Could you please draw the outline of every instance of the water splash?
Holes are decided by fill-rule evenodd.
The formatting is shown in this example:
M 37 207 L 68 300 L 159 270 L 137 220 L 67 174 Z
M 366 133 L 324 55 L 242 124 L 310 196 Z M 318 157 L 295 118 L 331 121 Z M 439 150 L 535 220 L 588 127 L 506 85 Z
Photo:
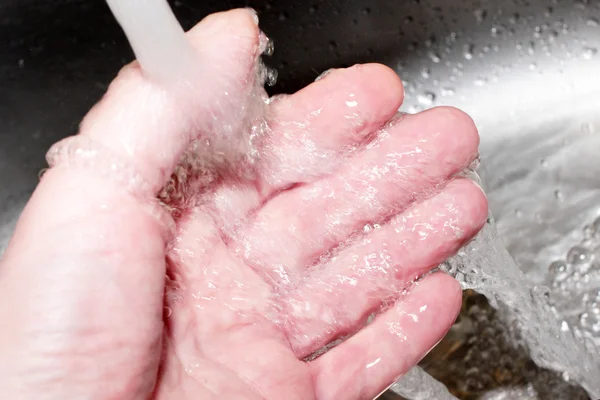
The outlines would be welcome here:
M 600 398 L 600 383 L 598 379 L 600 375 L 600 354 L 595 346 L 589 342 L 584 342 L 577 338 L 569 325 L 559 317 L 549 303 L 549 289 L 542 286 L 531 286 L 523 273 L 515 263 L 503 245 L 497 231 L 491 214 L 488 222 L 479 235 L 453 258 L 444 264 L 442 268 L 461 282 L 464 289 L 472 289 L 486 296 L 492 305 L 498 310 L 508 325 L 514 328 L 515 340 L 529 351 L 531 357 L 539 366 L 562 372 L 565 379 L 578 382 L 595 398 Z M 561 271 L 560 266 L 555 267 Z
M 551 290 L 550 302 L 573 328 L 577 337 L 600 344 L 600 217 L 591 224 L 584 227 L 583 232 L 584 237 L 582 241 L 569 249 L 564 260 L 555 260 L 549 267 L 546 276 L 546 281 Z
M 457 400 L 448 390 L 445 385 L 438 381 L 421 368 L 417 366 L 413 368 L 401 379 L 390 388 L 391 391 L 408 399 L 415 400 L 429 400 L 433 399 L 438 400 Z

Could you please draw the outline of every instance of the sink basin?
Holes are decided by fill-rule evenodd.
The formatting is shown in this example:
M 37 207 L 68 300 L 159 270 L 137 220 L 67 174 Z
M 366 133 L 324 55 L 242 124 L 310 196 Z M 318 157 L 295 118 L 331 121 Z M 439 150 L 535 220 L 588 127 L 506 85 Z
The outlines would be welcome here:
M 270 90 L 274 93 L 296 91 L 328 68 L 378 60 L 397 70 L 407 87 L 404 111 L 415 112 L 439 105 L 453 105 L 470 113 L 480 128 L 482 165 L 480 171 L 502 239 L 519 265 L 534 283 L 546 283 L 548 267 L 556 259 L 564 259 L 569 249 L 584 239 L 584 228 L 600 216 L 600 112 L 600 53 L 600 0 L 458 0 L 369 0 L 285 1 L 210 1 L 179 0 L 170 3 L 186 29 L 208 13 L 248 4 L 258 10 L 263 30 L 275 41 L 275 53 L 267 62 L 279 70 L 279 83 Z M 122 65 L 134 58 L 123 34 L 104 2 L 80 0 L 0 0 L 0 36 L 6 39 L 0 47 L 0 250 L 5 247 L 17 217 L 37 182 L 47 148 L 56 141 L 75 132 L 79 121 L 100 96 Z

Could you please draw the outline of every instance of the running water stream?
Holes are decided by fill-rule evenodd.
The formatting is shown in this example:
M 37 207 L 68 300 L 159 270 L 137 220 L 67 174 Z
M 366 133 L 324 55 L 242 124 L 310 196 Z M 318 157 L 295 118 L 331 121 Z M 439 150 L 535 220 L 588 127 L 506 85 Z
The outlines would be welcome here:
M 457 400 L 448 390 L 444 384 L 438 381 L 419 366 L 416 366 L 407 373 L 389 389 L 392 391 L 410 400 Z
M 507 323 L 516 328 L 520 334 L 522 343 L 529 351 L 531 357 L 539 366 L 562 372 L 566 380 L 572 380 L 583 386 L 593 398 L 600 398 L 600 354 L 592 341 L 582 341 L 575 337 L 569 325 L 560 318 L 550 305 L 548 288 L 538 286 L 531 286 L 527 278 L 515 263 L 503 244 L 497 232 L 493 219 L 490 214 L 488 222 L 477 238 L 460 251 L 458 255 L 445 263 L 443 269 L 460 281 L 464 289 L 472 289 L 486 296 L 492 305 L 502 313 Z
M 441 269 L 453 276 L 459 281 L 464 289 L 472 289 L 487 297 L 491 305 L 498 310 L 500 316 L 511 329 L 519 345 L 527 349 L 532 359 L 538 366 L 561 372 L 564 379 L 581 385 L 592 398 L 600 398 L 600 352 L 592 340 L 577 337 L 570 325 L 559 316 L 551 304 L 549 288 L 532 285 L 505 248 L 497 231 L 493 218 L 490 213 L 487 223 L 477 237 L 466 246 L 455 256 L 442 265 Z M 393 386 L 392 390 L 404 397 L 414 400 L 423 398 L 454 399 L 442 384 L 419 368 L 415 368 Z M 476 175 L 471 174 L 474 179 L 480 181 Z

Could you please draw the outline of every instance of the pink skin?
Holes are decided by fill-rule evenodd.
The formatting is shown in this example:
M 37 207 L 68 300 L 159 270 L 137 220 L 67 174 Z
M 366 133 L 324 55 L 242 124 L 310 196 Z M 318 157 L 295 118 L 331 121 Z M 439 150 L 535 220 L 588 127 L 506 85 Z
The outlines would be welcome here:
M 226 170 L 219 179 L 186 195 L 196 201 L 180 203 L 173 239 L 155 209 L 147 206 L 166 183 L 192 138 L 219 130 L 219 123 L 242 130 L 243 111 L 251 98 L 259 32 L 248 10 L 236 10 L 208 17 L 187 34 L 198 53 L 198 74 L 184 86 L 167 90 L 145 78 L 136 63 L 126 67 L 114 81 L 105 97 L 85 118 L 79 135 L 138 171 L 149 184 L 124 190 L 118 173 L 103 174 L 100 167 L 61 163 L 47 172 L 24 211 L 0 268 L 0 319 L 6 323 L 0 331 L 0 385 L 4 397 L 12 399 L 338 399 L 373 399 L 415 364 L 445 335 L 460 309 L 461 291 L 457 282 L 442 274 L 431 274 L 407 292 L 406 284 L 452 255 L 483 226 L 488 212 L 484 193 L 472 182 L 456 177 L 477 155 L 478 135 L 470 118 L 456 109 L 441 108 L 391 121 L 402 101 L 402 83 L 392 71 L 376 63 L 337 70 L 294 95 L 271 102 L 265 111 L 270 129 L 261 149 L 264 156 L 252 167 L 253 179 L 245 180 Z M 362 330 L 312 362 L 302 360 L 328 342 Z M 364 321 L 385 302 L 390 306 L 363 329 Z M 322 154 L 327 162 L 311 164 L 307 154 Z

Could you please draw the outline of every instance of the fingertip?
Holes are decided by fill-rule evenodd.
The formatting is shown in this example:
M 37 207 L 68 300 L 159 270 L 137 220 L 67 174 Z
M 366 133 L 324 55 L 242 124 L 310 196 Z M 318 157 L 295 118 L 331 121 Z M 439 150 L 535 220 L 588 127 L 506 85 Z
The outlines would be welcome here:
M 374 63 L 356 64 L 348 68 L 327 69 L 316 79 L 314 83 L 302 89 L 290 97 L 290 101 L 307 104 L 316 99 L 326 98 L 332 101 L 336 94 L 343 94 L 352 95 L 357 101 L 357 106 L 360 110 L 362 119 L 369 125 L 371 129 L 376 129 L 394 115 L 401 105 L 404 98 L 404 90 L 401 79 L 392 69 L 382 64 Z M 336 105 L 330 102 L 329 107 Z
M 471 215 L 473 223 L 473 227 L 476 232 L 475 233 L 479 232 L 485 225 L 487 221 L 489 214 L 489 206 L 487 197 L 485 193 L 481 187 L 474 181 L 468 180 L 470 187 L 469 191 Z
M 475 182 L 469 179 L 463 178 L 457 178 L 449 184 L 448 189 L 457 194 L 461 194 L 457 205 L 460 209 L 465 217 L 460 221 L 466 225 L 464 227 L 467 231 L 467 238 L 469 239 L 475 235 L 480 230 L 481 230 L 487 221 L 489 212 L 487 196 L 481 187 Z
M 409 301 L 418 302 L 427 299 L 430 303 L 435 304 L 442 309 L 452 306 L 454 309 L 457 305 L 460 309 L 462 298 L 462 289 L 458 281 L 445 273 L 437 272 L 426 277 L 421 281 L 415 285 L 414 289 L 410 293 Z
M 377 63 L 370 63 L 366 64 L 358 64 L 353 67 L 363 71 L 363 74 L 367 77 L 368 85 L 375 95 L 383 96 L 383 101 L 389 105 L 390 109 L 398 110 L 402 104 L 404 99 L 404 87 L 402 81 L 397 73 L 392 69 L 385 65 Z
M 245 7 L 208 15 L 195 26 L 187 32 L 187 36 L 197 54 L 195 68 L 197 75 L 205 80 L 202 89 L 205 93 L 216 92 L 220 99 L 214 98 L 226 104 L 240 103 L 240 97 L 245 96 L 245 92 L 254 86 L 256 75 L 257 63 L 261 50 L 261 32 L 257 24 L 256 13 L 252 10 Z M 225 92 L 225 96 L 220 95 Z
M 423 335 L 419 354 L 414 354 L 414 364 L 418 363 L 423 358 L 439 343 L 453 326 L 462 308 L 462 287 L 457 280 L 443 272 L 435 272 L 416 284 L 401 306 L 403 310 L 410 310 L 419 316 L 419 323 L 424 323 L 430 327 L 427 329 L 422 326 L 414 328 L 415 332 L 419 332 Z M 415 335 L 412 339 L 416 339 L 419 335 Z
M 256 13 L 253 9 L 247 8 L 240 8 L 219 12 L 208 15 L 192 28 L 188 31 L 188 35 L 194 42 L 197 37 L 206 35 L 225 34 L 233 35 L 237 37 L 244 37 L 256 40 L 257 44 L 259 35 L 258 18 Z
M 316 360 L 311 365 L 315 374 L 316 391 L 321 399 L 356 398 L 374 398 L 415 365 L 439 342 L 452 326 L 461 307 L 461 289 L 459 284 L 451 277 L 442 273 L 436 273 L 428 276 L 414 286 L 410 292 L 392 308 L 379 315 L 373 322 L 355 335 Z
M 469 164 L 477 155 L 480 142 L 480 136 L 476 125 L 473 119 L 466 113 L 458 108 L 446 106 L 441 106 L 419 113 L 424 117 L 426 117 L 430 124 L 434 126 L 440 133 L 446 136 L 446 142 L 453 148 L 457 148 L 458 154 L 464 155 L 466 159 L 461 161 L 461 163 Z
M 402 104 L 404 97 L 404 88 L 400 77 L 390 68 L 382 64 L 376 63 L 368 63 L 364 64 L 356 64 L 348 68 L 331 70 L 327 75 L 328 81 L 323 80 L 323 86 L 327 85 L 329 90 L 339 87 L 349 86 L 349 84 L 353 84 L 356 91 L 360 93 L 362 98 L 366 99 L 369 103 L 369 111 L 373 114 L 369 117 L 374 121 L 386 121 L 394 115 Z
M 442 272 L 438 272 L 431 275 L 431 279 L 432 278 L 437 280 L 436 284 L 441 291 L 447 293 L 447 297 L 445 303 L 447 302 L 449 306 L 456 311 L 455 313 L 455 317 L 459 312 L 462 305 L 462 295 L 463 293 L 461 285 L 456 279 Z M 451 322 L 454 323 L 454 317 Z
M 447 297 L 447 302 L 448 322 L 446 331 L 446 334 L 455 322 L 461 310 L 462 306 L 463 291 L 460 283 L 452 277 L 442 272 L 439 272 L 434 274 L 438 280 L 439 278 L 441 287 L 445 287 L 448 294 Z

